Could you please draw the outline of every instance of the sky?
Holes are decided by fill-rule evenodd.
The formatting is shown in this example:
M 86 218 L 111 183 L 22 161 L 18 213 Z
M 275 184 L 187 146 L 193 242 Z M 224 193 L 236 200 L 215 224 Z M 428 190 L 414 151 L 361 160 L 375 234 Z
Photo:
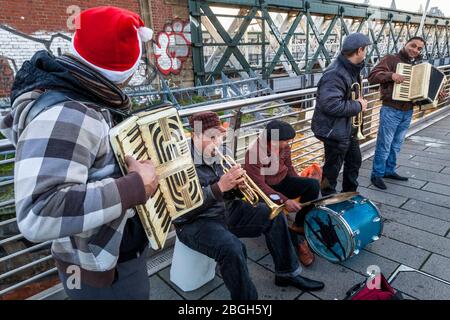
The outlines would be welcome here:
M 397 8 L 396 9 L 417 12 L 421 4 L 425 9 L 426 0 L 395 0 Z M 429 8 L 437 6 L 439 7 L 446 17 L 450 17 L 450 0 L 431 0 L 430 3 Z M 369 0 L 371 5 L 382 7 L 390 7 L 392 0 Z M 364 3 L 364 0 L 344 0 L 347 2 Z
M 418 12 L 421 3 L 424 9 L 427 1 L 425 0 L 396 0 L 396 6 L 398 10 L 403 10 L 411 12 Z M 431 0 L 430 2 L 429 9 L 436 6 L 439 7 L 446 17 L 450 17 L 450 0 Z M 391 4 L 392 0 L 369 0 L 369 4 L 378 7 L 385 7 L 389 8 Z M 220 20 L 225 29 L 228 29 L 231 23 L 235 19 L 231 18 L 220 17 L 219 20 Z M 232 9 L 221 8 L 213 11 L 216 12 L 220 11 L 221 13 L 234 15 L 239 11 L 236 9 Z M 344 0 L 341 2 L 360 3 L 364 3 L 364 0 Z

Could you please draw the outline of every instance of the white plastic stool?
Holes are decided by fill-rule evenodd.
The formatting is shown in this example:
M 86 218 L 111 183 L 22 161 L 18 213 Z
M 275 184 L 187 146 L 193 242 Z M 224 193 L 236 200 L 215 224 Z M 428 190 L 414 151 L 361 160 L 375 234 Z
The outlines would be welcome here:
M 186 246 L 176 237 L 174 250 L 170 272 L 170 280 L 178 286 L 182 290 L 185 292 L 195 290 L 199 288 L 208 282 L 214 279 L 216 264 L 215 260 Z

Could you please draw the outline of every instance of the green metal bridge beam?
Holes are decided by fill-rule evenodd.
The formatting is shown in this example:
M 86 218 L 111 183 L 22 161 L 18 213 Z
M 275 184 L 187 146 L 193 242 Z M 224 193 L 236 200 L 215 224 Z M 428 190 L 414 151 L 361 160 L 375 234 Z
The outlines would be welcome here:
M 366 61 L 369 61 L 372 57 L 374 51 L 377 51 L 378 57 L 382 55 L 381 54 L 380 51 L 378 47 L 378 43 L 382 35 L 387 24 L 387 21 L 384 21 L 383 25 L 377 37 L 376 37 L 373 29 L 371 28 L 369 28 L 370 34 L 372 37 L 372 41 L 373 43 L 371 51 L 369 53 L 366 58 Z
M 205 79 L 205 64 L 203 50 L 203 36 L 202 31 L 201 20 L 200 3 L 195 0 L 189 0 L 190 23 L 192 50 L 193 66 L 195 78 L 195 82 L 203 85 L 206 84 Z
M 443 29 L 439 30 L 436 25 L 434 32 L 435 30 L 435 34 L 434 34 L 436 41 L 435 40 L 433 44 L 431 56 L 434 57 L 436 53 L 436 49 L 437 50 L 437 54 L 440 59 L 442 57 L 440 52 L 439 43 L 438 39 L 440 39 L 442 34 Z
M 231 7 L 245 6 L 249 7 L 256 6 L 263 4 L 270 8 L 280 10 L 284 10 L 288 9 L 293 10 L 305 10 L 309 7 L 310 14 L 339 15 L 341 6 L 345 8 L 346 16 L 364 18 L 378 11 L 381 11 L 380 19 L 387 20 L 389 14 L 393 15 L 393 22 L 405 22 L 407 16 L 410 16 L 412 23 L 419 24 L 423 15 L 416 12 L 401 10 L 396 10 L 388 8 L 371 6 L 363 4 L 345 2 L 329 0 L 266 0 L 193 0 L 199 2 L 203 2 L 215 5 Z M 435 16 L 427 16 L 424 24 L 433 24 L 435 19 L 439 19 L 439 24 L 444 26 L 449 17 L 444 18 Z
M 367 20 L 366 18 L 363 18 L 360 23 L 356 32 L 361 32 L 362 29 L 364 25 Z
M 263 6 L 262 10 L 263 16 L 266 20 L 280 46 L 276 53 L 274 58 L 264 74 L 264 78 L 268 78 L 273 71 L 282 54 L 284 53 L 296 74 L 298 75 L 302 73 L 301 72 L 295 60 L 287 46 L 289 43 L 294 33 L 298 26 L 303 15 L 301 12 L 298 13 L 285 38 L 283 40 L 282 36 L 277 29 L 275 24 L 270 16 L 269 12 Z
M 417 13 L 328 0 L 188 0 L 191 17 L 191 29 L 193 48 L 193 60 L 196 82 L 207 83 L 211 76 L 218 76 L 223 72 L 252 72 L 257 71 L 266 79 L 270 77 L 278 65 L 282 64 L 283 68 L 291 75 L 311 72 L 318 62 L 323 69 L 332 61 L 340 47 L 344 36 L 354 31 L 367 33 L 374 43 L 368 51 L 367 62 L 372 65 L 385 54 L 396 53 L 405 40 L 419 33 L 419 26 L 422 16 Z M 424 52 L 431 60 L 450 57 L 449 30 L 450 18 L 427 16 L 421 35 L 428 41 Z M 228 15 L 212 8 L 212 6 L 235 8 L 248 8 L 246 16 L 239 14 L 235 21 L 238 31 L 232 37 L 222 26 L 218 18 Z M 213 25 L 216 30 L 213 43 L 204 43 L 208 36 L 202 28 L 202 20 L 205 24 L 208 18 L 209 28 Z M 273 14 L 283 13 L 288 15 L 280 28 L 279 21 L 274 19 Z M 248 32 L 252 21 L 258 21 L 258 29 Z M 208 56 L 211 65 L 217 63 L 213 69 L 205 68 L 205 60 Z M 250 38 L 247 44 L 241 41 L 246 33 Z M 250 59 L 244 52 L 252 49 Z M 272 39 L 269 47 L 266 38 Z M 296 31 L 300 25 L 303 32 Z M 225 41 L 217 41 L 219 36 Z M 227 65 L 231 61 L 231 70 Z M 255 42 L 255 37 L 261 40 Z M 249 45 L 256 47 L 251 49 Z
M 405 27 L 407 24 L 408 23 L 403 23 L 397 37 L 395 38 L 394 39 L 394 44 L 395 52 L 398 53 L 398 47 L 399 41 L 405 29 Z
M 312 69 L 314 62 L 316 62 L 321 52 L 323 54 L 328 64 L 331 63 L 331 58 L 328 51 L 326 50 L 325 45 L 326 42 L 338 19 L 336 15 L 333 19 L 330 24 L 323 38 L 320 37 L 320 33 L 318 32 L 317 27 L 314 23 L 308 11 L 306 14 L 308 23 L 310 24 L 313 31 L 315 37 L 319 44 L 319 46 L 311 59 L 308 66 L 306 67 L 306 71 L 307 73 L 312 71 Z
M 220 75 L 225 65 L 233 53 L 234 55 L 241 65 L 245 71 L 250 72 L 251 68 L 249 64 L 243 55 L 237 47 L 240 41 L 252 19 L 256 16 L 257 8 L 253 7 L 248 14 L 233 39 L 230 36 L 225 30 L 222 25 L 214 14 L 210 7 L 206 4 L 201 4 L 200 7 L 205 13 L 208 18 L 214 26 L 221 37 L 228 46 L 225 52 L 217 65 L 211 75 Z
M 445 28 L 446 32 L 446 42 L 447 52 L 446 56 L 450 56 L 450 43 L 449 26 L 450 22 L 448 20 L 446 24 L 448 26 Z

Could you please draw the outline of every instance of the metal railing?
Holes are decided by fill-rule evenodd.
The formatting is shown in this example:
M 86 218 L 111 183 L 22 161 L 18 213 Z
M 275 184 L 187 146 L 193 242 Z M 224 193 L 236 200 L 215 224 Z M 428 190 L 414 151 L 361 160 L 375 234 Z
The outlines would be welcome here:
M 315 98 L 316 88 L 302 90 L 245 99 L 238 101 L 229 101 L 208 105 L 207 109 L 215 112 L 230 111 L 221 116 L 222 120 L 230 122 L 230 128 L 234 129 L 234 134 L 227 137 L 227 142 L 231 144 L 236 159 L 242 161 L 247 147 L 257 136 L 266 123 L 274 119 L 282 119 L 291 123 L 296 130 L 297 134 L 292 144 L 292 161 L 298 171 L 315 162 L 321 162 L 323 155 L 323 145 L 315 138 L 310 129 L 310 124 L 315 104 Z M 3 175 L 9 177 L 2 181 L 0 176 L 0 298 L 8 298 L 8 295 L 25 286 L 56 274 L 56 270 L 49 254 L 50 242 L 33 244 L 25 240 L 18 230 L 17 221 L 13 212 L 14 206 L 13 193 L 10 191 L 13 185 L 12 170 L 10 167 Z M 373 143 L 378 130 L 379 114 L 381 104 L 378 86 L 369 86 L 365 81 L 364 86 L 364 94 L 369 103 L 369 107 L 364 113 L 364 124 L 363 133 L 367 138 L 361 143 L 368 144 Z M 448 98 L 439 104 L 437 108 L 426 111 L 415 109 L 413 124 L 419 120 L 440 112 L 447 112 L 450 99 Z M 0 144 L 0 174 L 2 166 L 10 166 L 14 159 L 8 159 L 14 151 L 13 145 L 3 140 Z M 204 111 L 205 106 L 180 110 L 180 117 L 185 118 L 199 111 Z M 450 79 L 450 65 L 439 67 Z M 264 119 L 257 119 L 255 115 L 257 112 L 266 114 Z M 445 87 L 450 93 L 450 80 Z M 10 187 L 8 197 L 5 191 Z

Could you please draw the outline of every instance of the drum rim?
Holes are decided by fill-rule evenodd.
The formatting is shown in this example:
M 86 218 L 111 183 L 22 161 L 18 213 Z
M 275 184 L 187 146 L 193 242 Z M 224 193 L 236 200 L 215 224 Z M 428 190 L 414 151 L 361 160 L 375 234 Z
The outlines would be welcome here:
M 382 218 L 381 212 L 377 206 L 372 202 L 373 201 L 369 199 L 365 197 L 363 198 L 367 199 L 370 204 L 374 207 L 380 218 L 380 229 L 379 238 L 381 238 L 384 228 L 384 223 L 382 221 L 383 216 Z
M 351 244 L 351 253 L 348 257 L 344 257 L 344 260 L 342 261 L 339 260 L 335 261 L 337 263 L 342 262 L 350 258 L 353 254 L 355 250 L 355 244 L 356 246 L 355 240 L 355 236 L 353 232 L 348 224 L 341 216 L 341 215 L 332 209 L 325 206 L 317 206 L 314 208 L 321 209 L 330 213 L 342 222 L 342 223 L 350 236 L 351 240 L 350 242 Z M 306 237 L 306 232 L 305 235 Z

